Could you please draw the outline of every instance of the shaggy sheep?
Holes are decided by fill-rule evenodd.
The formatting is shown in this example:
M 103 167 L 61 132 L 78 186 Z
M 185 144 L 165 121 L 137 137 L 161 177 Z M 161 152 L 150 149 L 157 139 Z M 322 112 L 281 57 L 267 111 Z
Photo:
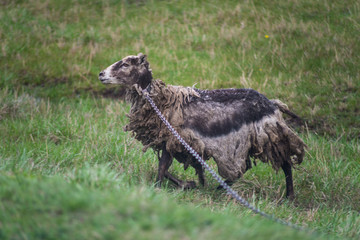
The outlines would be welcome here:
M 164 116 L 190 146 L 194 149 L 206 160 L 213 158 L 217 165 L 219 174 L 230 184 L 241 176 L 252 167 L 251 159 L 259 159 L 263 162 L 270 163 L 275 170 L 283 169 L 286 180 L 286 197 L 294 198 L 292 175 L 292 164 L 300 164 L 303 160 L 305 144 L 287 125 L 283 119 L 281 112 L 296 116 L 288 110 L 286 106 L 278 100 L 271 101 L 257 91 L 250 89 L 234 89 L 202 90 L 188 87 L 165 85 L 161 80 L 153 80 L 152 73 L 145 55 L 140 53 L 136 56 L 129 56 L 111 65 L 99 74 L 100 81 L 105 84 L 120 84 L 126 88 L 126 100 L 131 103 L 131 109 L 128 115 L 129 123 L 123 130 L 133 132 L 134 137 L 144 145 L 144 152 L 150 147 L 158 153 L 159 160 L 158 177 L 157 181 L 160 186 L 165 176 L 177 185 L 184 188 L 194 188 L 196 183 L 192 181 L 184 182 L 171 175 L 168 170 L 174 158 L 184 165 L 185 170 L 190 166 L 194 167 L 199 178 L 199 182 L 204 186 L 204 175 L 202 166 L 191 156 L 163 124 L 149 104 L 142 95 L 142 89 L 147 89 L 149 94 Z

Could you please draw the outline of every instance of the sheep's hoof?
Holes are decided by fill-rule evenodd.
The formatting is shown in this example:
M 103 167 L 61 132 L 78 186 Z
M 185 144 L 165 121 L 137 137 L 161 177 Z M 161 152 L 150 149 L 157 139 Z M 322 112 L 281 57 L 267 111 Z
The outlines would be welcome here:
M 184 189 L 192 189 L 196 188 L 196 183 L 193 181 L 188 181 L 184 183 L 183 183 L 181 187 Z
M 162 185 L 161 182 L 156 182 L 155 185 L 156 188 L 160 189 Z
M 295 198 L 294 194 L 292 194 L 286 197 L 288 201 L 292 202 L 296 199 Z

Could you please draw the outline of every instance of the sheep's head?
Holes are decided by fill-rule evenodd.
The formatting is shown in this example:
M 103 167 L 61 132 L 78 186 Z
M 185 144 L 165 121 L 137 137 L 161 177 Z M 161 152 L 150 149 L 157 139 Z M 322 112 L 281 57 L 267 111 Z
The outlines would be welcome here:
M 149 68 L 149 64 L 146 58 L 146 55 L 140 53 L 136 56 L 134 55 L 128 56 L 119 61 L 114 63 L 104 70 L 99 74 L 99 79 L 102 83 L 107 84 L 115 84 L 122 85 L 129 88 L 135 84 L 137 84 L 143 88 L 145 88 L 151 83 L 152 77 L 151 69 Z

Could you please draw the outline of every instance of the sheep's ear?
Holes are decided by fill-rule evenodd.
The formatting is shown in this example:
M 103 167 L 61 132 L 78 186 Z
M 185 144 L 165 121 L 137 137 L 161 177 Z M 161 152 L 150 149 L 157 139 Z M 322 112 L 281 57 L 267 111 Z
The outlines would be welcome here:
M 147 55 L 145 55 L 141 53 L 138 54 L 139 59 L 139 63 L 142 64 L 146 62 L 147 62 Z

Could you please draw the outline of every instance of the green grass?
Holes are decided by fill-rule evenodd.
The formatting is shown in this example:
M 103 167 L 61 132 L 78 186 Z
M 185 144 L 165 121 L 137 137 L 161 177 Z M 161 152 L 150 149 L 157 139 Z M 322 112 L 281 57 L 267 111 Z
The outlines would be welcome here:
M 122 182 L 108 176 L 106 184 L 97 184 L 96 188 L 87 182 L 66 183 L 60 178 L 55 177 L 49 178 L 32 178 L 16 175 L 12 176 L 0 176 L 1 182 L 2 210 L 8 209 L 0 214 L 1 218 L 7 220 L 2 223 L 0 234 L 1 239 L 11 238 L 18 239 L 114 239 L 197 239 L 236 239 L 240 236 L 252 239 L 258 239 L 270 234 L 269 239 L 289 238 L 294 239 L 311 239 L 322 235 L 298 232 L 255 216 L 245 212 L 241 218 L 228 212 L 212 212 L 192 206 L 178 205 L 173 198 L 149 188 L 138 188 L 123 186 Z M 95 170 L 109 174 L 117 174 L 105 168 L 99 168 Z M 100 186 L 106 189 L 99 190 Z M 325 239 L 324 235 L 321 239 Z
M 229 1 L 51 1 L 32 0 L 28 1 L 3 1 L 0 10 L 0 239 L 7 239 L 230 239 L 309 239 L 360 238 L 360 224 L 360 110 L 358 106 L 360 87 L 358 66 L 360 66 L 358 37 L 360 17 L 360 5 L 358 1 L 251 1 L 247 2 Z M 121 100 L 101 97 L 116 90 L 103 86 L 96 78 L 100 71 L 120 58 L 139 52 L 147 53 L 155 77 L 171 84 L 210 88 L 251 87 L 271 98 L 278 98 L 288 104 L 291 109 L 306 120 L 308 127 L 301 130 L 301 135 L 309 148 L 303 163 L 294 173 L 296 200 L 292 202 L 284 201 L 285 181 L 282 173 L 275 174 L 269 165 L 260 163 L 234 185 L 234 189 L 256 206 L 270 214 L 317 231 L 313 234 L 294 230 L 254 215 L 216 188 L 218 184 L 207 174 L 207 186 L 188 191 L 181 191 L 168 182 L 162 189 L 154 188 L 157 169 L 157 157 L 151 150 L 141 153 L 142 146 L 121 129 L 127 122 L 125 115 L 130 107 Z M 180 164 L 174 163 L 170 171 L 183 179 L 197 179 L 192 169 L 184 171 Z
M 254 239 L 270 235 L 274 238 L 289 236 L 300 239 L 318 237 L 290 229 L 256 216 L 233 201 L 223 192 L 215 190 L 218 184 L 207 175 L 208 186 L 191 191 L 175 190 L 171 184 L 162 190 L 152 188 L 156 177 L 157 160 L 152 151 L 141 153 L 141 145 L 137 143 L 127 134 L 122 131 L 121 127 L 125 122 L 124 114 L 129 107 L 121 102 L 99 98 L 68 99 L 55 103 L 25 95 L 16 96 L 6 91 L 2 91 L 2 118 L 0 128 L 3 137 L 0 141 L 0 170 L 1 174 L 0 187 L 1 210 L 0 221 L 4 238 L 16 237 L 21 238 L 78 238 L 97 237 L 102 238 L 122 236 L 129 238 L 156 238 L 169 235 L 175 238 L 237 238 L 242 235 Z M 285 184 L 283 175 L 274 173 L 270 166 L 260 163 L 233 187 L 244 197 L 264 211 L 303 226 L 344 237 L 357 237 L 360 233 L 360 220 L 358 203 L 360 199 L 359 146 L 357 141 L 347 142 L 344 138 L 337 140 L 327 140 L 312 134 L 303 133 L 303 137 L 307 143 L 312 146 L 303 165 L 294 174 L 297 199 L 293 203 L 284 201 Z M 189 170 L 184 172 L 180 164 L 174 164 L 171 171 L 182 178 L 196 179 L 194 171 Z

